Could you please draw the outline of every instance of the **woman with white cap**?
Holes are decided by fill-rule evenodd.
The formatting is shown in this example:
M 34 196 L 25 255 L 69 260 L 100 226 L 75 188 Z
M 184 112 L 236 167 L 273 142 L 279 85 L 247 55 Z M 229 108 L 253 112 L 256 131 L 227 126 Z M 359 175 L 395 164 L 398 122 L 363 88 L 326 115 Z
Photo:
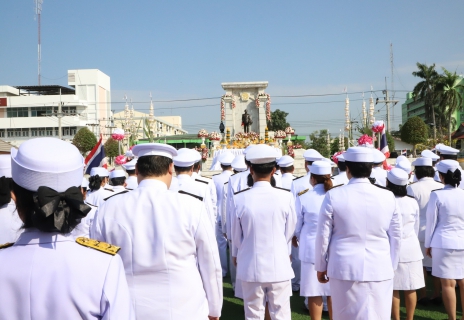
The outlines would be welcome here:
M 109 174 L 108 170 L 102 167 L 95 167 L 91 169 L 89 181 L 89 186 L 90 192 L 87 192 L 86 201 L 89 204 L 98 207 L 104 202 L 104 199 L 109 197 L 114 194 L 114 191 L 108 188 L 107 189 L 107 185 L 109 180 Z
M 322 319 L 323 303 L 322 297 L 327 295 L 328 299 L 329 314 L 331 315 L 331 300 L 330 285 L 327 283 L 319 283 L 317 280 L 317 273 L 314 265 L 315 261 L 315 243 L 320 209 L 325 196 L 326 192 L 332 188 L 331 171 L 331 167 L 330 163 L 323 161 L 316 161 L 312 163 L 310 180 L 313 190 L 311 190 L 299 195 L 296 200 L 297 223 L 296 227 L 295 234 L 299 241 L 299 257 L 301 261 L 301 272 L 300 295 L 308 298 L 308 306 L 311 319 Z
M 82 157 L 75 146 L 54 138 L 39 138 L 26 141 L 20 146 L 18 151 L 12 149 L 12 198 L 16 202 L 18 214 L 23 222 L 25 230 L 14 244 L 3 247 L 0 251 L 0 294 L 1 300 L 0 319 L 135 319 L 127 283 L 121 258 L 117 255 L 118 247 L 84 238 L 75 239 L 70 233 L 90 209 L 83 201 L 83 197 L 79 187 L 82 181 L 82 174 L 84 165 Z M 44 152 L 49 156 L 45 159 L 36 156 Z
M 396 320 L 400 320 L 400 295 L 399 291 L 404 291 L 407 320 L 412 320 L 414 317 L 414 311 L 416 306 L 417 300 L 416 290 L 425 286 L 422 264 L 423 257 L 418 239 L 419 225 L 419 207 L 413 196 L 407 196 L 408 174 L 403 170 L 399 168 L 393 168 L 387 175 L 386 188 L 394 193 L 397 205 L 397 209 L 402 217 L 402 234 L 398 267 L 395 271 L 393 282 L 393 292 L 392 319 Z
M 459 286 L 461 297 L 461 306 L 464 306 L 464 191 L 458 187 L 461 181 L 461 172 L 459 163 L 454 160 L 442 160 L 437 165 L 437 169 L 441 180 L 445 185 L 444 189 L 432 191 L 426 212 L 427 216 L 425 236 L 425 240 L 426 254 L 432 258 L 432 275 L 440 279 L 442 287 L 442 297 L 449 319 L 456 319 L 456 294 L 455 290 L 456 282 Z
M 0 155 L 0 244 L 14 242 L 18 237 L 21 231 L 22 223 L 16 211 L 16 206 L 14 202 L 11 198 L 10 190 L 11 182 L 11 155 Z

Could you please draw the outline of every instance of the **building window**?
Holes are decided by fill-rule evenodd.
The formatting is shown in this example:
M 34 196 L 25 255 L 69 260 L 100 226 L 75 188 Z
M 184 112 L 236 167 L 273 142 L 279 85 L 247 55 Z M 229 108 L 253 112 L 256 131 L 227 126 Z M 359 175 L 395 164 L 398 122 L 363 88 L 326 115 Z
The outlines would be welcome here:
M 64 127 L 66 128 L 62 128 L 63 137 L 64 136 L 73 136 L 75 135 L 77 131 L 77 127 Z
M 24 137 L 29 137 L 29 130 L 28 128 L 24 128 L 22 129 L 21 130 L 21 136 Z
M 57 127 L 54 128 L 55 133 L 54 134 L 55 136 L 59 136 L 59 131 Z
M 65 107 L 62 107 L 62 113 L 70 115 L 75 115 L 76 113 L 76 107 L 74 106 L 69 106 Z
M 56 108 L 52 107 L 31 107 L 31 117 L 35 117 L 48 116 L 52 115 L 56 110 Z
M 8 118 L 23 117 L 28 117 L 28 108 L 7 108 L 7 116 Z
M 5 137 L 5 130 L 0 130 L 0 137 L 3 138 Z
M 53 136 L 53 128 L 49 127 L 51 128 L 46 128 L 46 136 Z
M 38 134 L 38 136 L 42 137 L 46 135 L 46 131 L 45 128 L 37 128 Z

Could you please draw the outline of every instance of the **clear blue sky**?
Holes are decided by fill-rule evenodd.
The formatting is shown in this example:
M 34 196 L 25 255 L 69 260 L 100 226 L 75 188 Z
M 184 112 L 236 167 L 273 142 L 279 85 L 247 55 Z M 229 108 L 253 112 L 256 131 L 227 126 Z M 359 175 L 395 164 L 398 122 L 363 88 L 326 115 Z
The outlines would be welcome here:
M 411 90 L 417 81 L 411 74 L 416 62 L 433 63 L 464 73 L 463 1 L 243 1 L 191 1 L 44 0 L 42 16 L 42 83 L 67 85 L 67 69 L 98 68 L 111 77 L 113 109 L 120 110 L 125 92 L 132 99 L 136 110 L 148 112 L 150 90 L 156 100 L 219 97 L 223 94 L 220 82 L 239 81 L 269 81 L 268 93 L 272 96 L 272 108 L 289 112 L 288 120 L 299 134 L 307 134 L 313 131 L 326 128 L 336 135 L 343 126 L 344 114 L 344 95 L 282 99 L 276 96 L 342 93 L 344 87 L 348 88 L 353 117 L 357 117 L 361 109 L 360 91 L 379 90 L 384 88 L 385 76 L 390 88 L 391 80 L 389 44 L 394 43 L 394 87 L 400 103 L 394 111 L 395 128 L 401 120 L 400 105 L 404 100 L 406 90 Z M 0 49 L 0 85 L 37 85 L 37 24 L 34 18 L 34 4 L 32 0 L 2 0 L 0 15 L 1 40 Z M 203 127 L 209 130 L 217 130 L 220 117 L 219 99 L 177 103 L 156 102 L 155 115 L 182 115 L 185 128 L 193 134 Z M 378 104 L 376 118 L 383 118 L 386 110 Z

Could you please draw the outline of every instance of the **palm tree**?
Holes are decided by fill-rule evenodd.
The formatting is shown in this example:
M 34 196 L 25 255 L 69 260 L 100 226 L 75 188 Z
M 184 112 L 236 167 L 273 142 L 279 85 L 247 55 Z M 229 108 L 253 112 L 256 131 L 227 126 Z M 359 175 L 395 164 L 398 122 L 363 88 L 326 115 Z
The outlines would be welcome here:
M 462 77 L 456 74 L 456 72 L 452 73 L 443 67 L 443 72 L 444 74 L 439 77 L 436 88 L 439 107 L 442 111 L 442 113 L 446 116 L 446 120 L 448 123 L 448 137 L 451 145 L 451 136 L 453 120 L 456 124 L 456 120 L 452 118 L 456 111 L 462 111 L 464 107 L 463 104 L 463 100 L 464 82 Z
M 435 113 L 433 105 L 434 105 L 436 92 L 435 89 L 437 80 L 439 76 L 435 69 L 435 63 L 428 67 L 426 64 L 416 63 L 418 71 L 411 72 L 413 76 L 420 78 L 424 80 L 416 84 L 413 90 L 414 100 L 420 99 L 424 100 L 424 104 L 426 116 L 427 119 L 433 123 L 434 127 L 433 134 L 433 138 L 436 142 L 436 128 Z

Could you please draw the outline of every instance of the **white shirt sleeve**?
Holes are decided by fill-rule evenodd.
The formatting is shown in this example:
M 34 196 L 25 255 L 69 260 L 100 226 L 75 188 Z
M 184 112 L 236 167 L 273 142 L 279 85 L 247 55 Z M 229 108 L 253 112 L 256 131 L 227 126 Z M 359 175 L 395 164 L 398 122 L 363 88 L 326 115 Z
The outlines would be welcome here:
M 438 198 L 435 192 L 431 192 L 430 200 L 429 201 L 427 206 L 426 217 L 425 243 L 424 244 L 425 248 L 430 248 L 431 243 L 433 235 L 434 232 L 436 227 L 438 216 L 438 209 L 437 202 Z
M 320 211 L 316 238 L 315 251 L 315 270 L 322 272 L 327 271 L 328 259 L 328 253 L 329 245 L 331 240 L 333 229 L 333 208 L 331 204 L 330 194 L 327 193 L 322 204 Z
M 226 228 L 227 224 L 227 209 L 226 211 L 227 203 L 227 198 L 228 188 L 228 184 L 225 184 L 223 187 L 223 193 L 222 197 L 223 197 L 220 210 L 222 227 L 222 231 L 225 235 L 227 232 Z
M 296 212 L 297 220 L 295 231 L 295 235 L 298 239 L 300 238 L 301 230 L 303 226 L 304 222 L 304 216 L 303 207 L 301 203 L 301 202 L 299 195 L 296 199 L 295 204 L 295 208 Z
M 230 217 L 229 219 L 231 223 L 231 228 L 232 250 L 232 256 L 237 258 L 238 248 L 241 244 L 243 239 L 243 232 L 241 227 L 240 218 L 237 214 L 236 212 L 235 197 L 232 196 L 231 199 L 230 212 L 229 210 Z
M 393 199 L 391 200 L 396 203 L 395 208 L 389 228 L 387 232 L 389 237 L 390 247 L 390 253 L 392 264 L 393 270 L 396 270 L 398 266 L 400 255 L 400 250 L 402 235 L 402 217 L 400 211 L 397 207 L 397 202 L 392 194 Z

